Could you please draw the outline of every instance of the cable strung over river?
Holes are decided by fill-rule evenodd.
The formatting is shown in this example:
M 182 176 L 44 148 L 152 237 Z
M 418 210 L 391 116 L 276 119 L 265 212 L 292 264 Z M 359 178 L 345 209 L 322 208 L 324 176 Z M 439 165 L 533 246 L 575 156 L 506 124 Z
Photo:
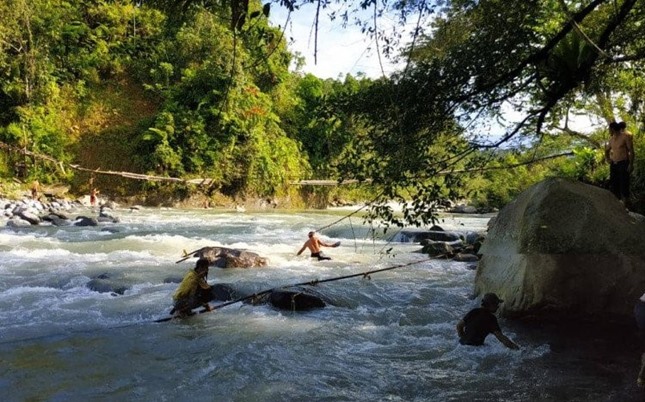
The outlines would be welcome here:
M 418 264 L 429 261 L 431 260 L 429 259 L 419 261 L 411 262 L 390 267 L 353 274 L 319 280 L 318 279 L 304 282 L 276 287 L 257 292 L 250 295 L 238 298 L 234 300 L 211 306 L 211 310 L 200 310 L 199 313 L 201 314 L 210 312 L 227 306 L 246 301 L 253 301 L 278 289 L 286 289 L 304 286 L 316 286 L 321 283 L 332 282 L 351 278 L 360 277 L 371 279 L 369 275 L 376 273 L 392 270 Z M 166 322 L 176 317 L 171 317 L 155 320 L 155 322 Z
M 597 358 L 598 340 L 576 341 L 576 348 L 566 348 L 568 338 L 547 336 L 542 329 L 527 329 L 504 321 L 504 333 L 522 345 L 522 351 L 512 353 L 496 341 L 475 350 L 458 344 L 455 326 L 458 320 L 478 302 L 471 299 L 474 274 L 467 263 L 427 258 L 418 243 L 402 242 L 403 237 L 376 237 L 372 227 L 343 221 L 317 232 L 326 241 L 342 241 L 330 254 L 334 260 L 324 261 L 295 255 L 309 231 L 334 223 L 339 215 L 320 213 L 239 213 L 205 210 L 142 209 L 138 211 L 114 210 L 120 221 L 95 227 L 43 226 L 22 229 L 0 228 L 0 356 L 0 392 L 8 402 L 38 399 L 58 400 L 135 399 L 145 401 L 196 399 L 223 400 L 350 400 L 354 401 L 517 400 L 607 400 L 623 377 L 617 367 L 629 367 L 635 354 L 614 356 L 610 361 Z M 235 298 L 215 306 L 218 314 L 206 314 L 157 326 L 154 322 L 173 307 L 172 296 L 185 272 L 194 267 L 194 262 L 174 263 L 183 250 L 197 250 L 206 246 L 250 250 L 268 259 L 266 267 L 211 269 L 209 279 L 214 284 L 228 284 L 250 299 Z M 335 302 L 323 308 L 295 312 L 261 304 L 243 303 L 285 286 L 297 292 L 304 286 L 317 289 L 324 283 L 324 297 Z M 444 216 L 442 226 L 447 230 L 485 230 L 488 216 Z M 380 252 L 385 246 L 392 249 L 388 255 Z M 363 277 L 371 280 L 342 280 Z M 584 389 L 584 395 L 571 391 Z

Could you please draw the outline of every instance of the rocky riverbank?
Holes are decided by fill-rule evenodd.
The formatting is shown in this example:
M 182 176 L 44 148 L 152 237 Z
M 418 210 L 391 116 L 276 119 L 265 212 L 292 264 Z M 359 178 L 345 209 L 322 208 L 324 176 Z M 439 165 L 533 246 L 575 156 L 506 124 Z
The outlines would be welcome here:
M 36 226 L 97 226 L 101 223 L 115 223 L 119 221 L 118 217 L 113 213 L 113 209 L 117 207 L 117 203 L 109 202 L 104 203 L 99 206 L 86 205 L 82 200 L 54 199 L 45 200 L 25 198 L 15 200 L 0 198 L 0 206 L 2 206 L 2 216 L 6 221 L 5 226 L 18 228 Z

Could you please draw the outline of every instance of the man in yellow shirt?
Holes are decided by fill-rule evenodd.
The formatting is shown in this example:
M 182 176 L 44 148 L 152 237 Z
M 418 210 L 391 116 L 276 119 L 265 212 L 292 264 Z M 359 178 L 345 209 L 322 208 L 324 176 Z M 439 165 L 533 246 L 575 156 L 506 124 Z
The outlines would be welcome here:
M 206 280 L 208 274 L 209 262 L 207 259 L 201 258 L 196 263 L 195 268 L 187 273 L 184 277 L 178 288 L 173 296 L 174 306 L 170 313 L 180 318 L 194 314 L 192 310 L 202 305 L 207 311 L 211 311 L 212 309 L 208 302 L 211 300 L 211 287 Z

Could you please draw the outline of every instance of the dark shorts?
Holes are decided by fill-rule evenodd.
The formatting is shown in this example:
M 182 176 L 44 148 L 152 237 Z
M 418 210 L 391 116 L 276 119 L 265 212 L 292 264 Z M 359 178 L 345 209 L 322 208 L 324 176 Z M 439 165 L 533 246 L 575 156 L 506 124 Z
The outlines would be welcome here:
M 630 175 L 628 170 L 629 164 L 629 160 L 625 160 L 617 162 L 612 162 L 610 165 L 610 175 L 609 182 L 610 190 L 618 199 L 625 199 L 629 198 L 630 192 L 629 188 L 630 186 Z
M 317 253 L 312 253 L 311 256 L 312 258 L 316 258 L 319 260 L 317 261 L 326 260 L 331 260 L 331 258 L 324 255 L 322 251 Z

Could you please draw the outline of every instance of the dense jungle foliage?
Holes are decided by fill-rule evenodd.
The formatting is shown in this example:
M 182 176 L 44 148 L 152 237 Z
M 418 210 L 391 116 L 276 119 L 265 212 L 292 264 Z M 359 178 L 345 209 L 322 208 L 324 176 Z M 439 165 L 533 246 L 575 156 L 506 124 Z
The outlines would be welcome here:
M 354 22 L 377 42 L 384 55 L 405 61 L 401 71 L 387 78 L 347 77 L 341 80 L 323 79 L 302 72 L 300 58 L 289 51 L 283 30 L 268 21 L 272 8 L 285 7 L 297 16 L 300 4 L 287 0 L 263 4 L 257 1 L 173 0 L 7 0 L 0 3 L 0 172 L 1 180 L 69 185 L 73 194 L 88 193 L 91 180 L 108 197 L 146 195 L 152 201 L 172 200 L 198 193 L 210 199 L 220 194 L 234 199 L 282 197 L 322 206 L 334 197 L 372 202 L 372 216 L 400 226 L 432 222 L 434 204 L 443 199 L 467 199 L 483 207 L 501 207 L 528 186 L 548 176 L 570 177 L 603 187 L 609 174 L 602 155 L 608 133 L 605 127 L 578 133 L 568 125 L 573 116 L 585 115 L 601 121 L 625 120 L 634 137 L 637 152 L 632 186 L 634 208 L 642 211 L 645 202 L 643 122 L 644 114 L 645 1 L 632 0 L 477 0 L 320 2 L 322 10 L 334 4 L 345 5 L 348 23 L 363 10 L 400 17 L 400 28 L 416 21 L 410 37 L 380 29 L 376 18 Z M 362 184 L 325 187 L 291 185 L 302 179 L 358 180 Z M 178 181 L 137 180 L 100 171 L 136 173 L 156 178 L 209 179 L 196 185 Z M 396 217 L 387 203 L 394 200 L 405 204 L 403 217 Z

